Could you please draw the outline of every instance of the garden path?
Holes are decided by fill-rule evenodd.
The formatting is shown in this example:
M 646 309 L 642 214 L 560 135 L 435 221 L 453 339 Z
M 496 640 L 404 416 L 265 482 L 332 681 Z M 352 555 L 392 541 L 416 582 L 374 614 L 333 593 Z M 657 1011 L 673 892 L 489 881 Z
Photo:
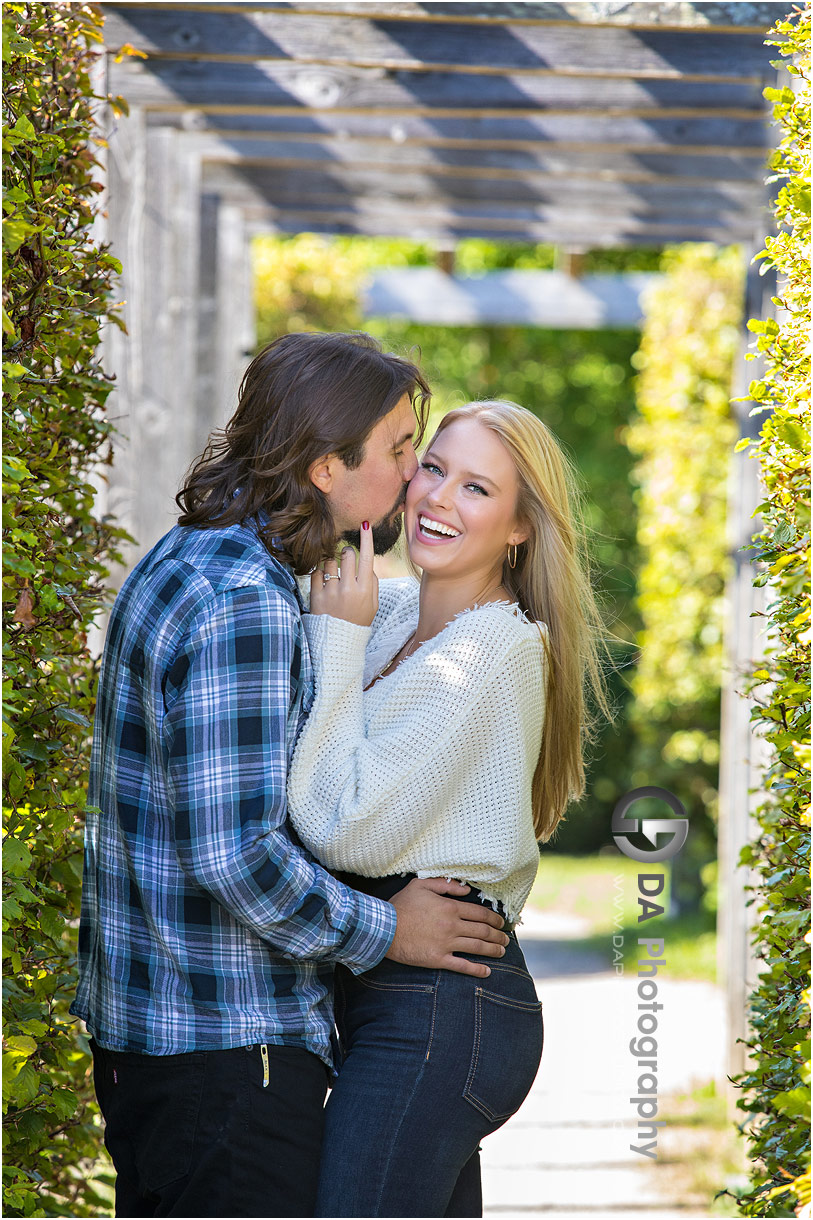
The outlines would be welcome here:
M 641 1220 L 708 1216 L 679 1198 L 674 1173 L 663 1173 L 672 1157 L 662 1154 L 666 1128 L 659 1128 L 659 1159 L 655 1162 L 629 1150 L 637 1140 L 637 1112 L 628 1101 L 637 1091 L 638 1065 L 628 1046 L 637 1032 L 637 976 L 613 973 L 611 943 L 606 954 L 586 953 L 574 942 L 590 935 L 590 926 L 573 916 L 558 916 L 527 908 L 518 934 L 544 1007 L 546 1040 L 542 1063 L 533 1090 L 516 1116 L 483 1143 L 484 1216 L 496 1220 L 524 1220 L 535 1215 L 575 1218 L 628 1217 Z M 711 983 L 669 979 L 667 938 L 657 1000 L 664 1005 L 658 1016 L 658 1095 L 724 1078 L 724 991 Z

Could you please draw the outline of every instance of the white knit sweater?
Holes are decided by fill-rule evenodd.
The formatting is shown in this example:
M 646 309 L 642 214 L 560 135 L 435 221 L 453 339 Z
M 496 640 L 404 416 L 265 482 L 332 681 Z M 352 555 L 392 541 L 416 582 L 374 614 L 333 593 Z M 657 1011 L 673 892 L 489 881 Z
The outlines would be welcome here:
M 489 901 L 500 900 L 510 921 L 517 921 L 537 872 L 538 850 L 532 823 L 531 789 L 543 730 L 546 662 L 539 629 L 515 607 L 492 604 L 465 611 L 367 691 L 363 690 L 399 651 L 414 630 L 418 619 L 418 585 L 410 579 L 380 581 L 379 609 L 371 629 L 326 615 L 305 615 L 303 621 L 314 665 L 316 690 L 314 703 L 298 740 L 288 780 L 289 815 L 303 842 L 327 867 L 373 877 L 407 873 L 455 878 L 478 888 Z

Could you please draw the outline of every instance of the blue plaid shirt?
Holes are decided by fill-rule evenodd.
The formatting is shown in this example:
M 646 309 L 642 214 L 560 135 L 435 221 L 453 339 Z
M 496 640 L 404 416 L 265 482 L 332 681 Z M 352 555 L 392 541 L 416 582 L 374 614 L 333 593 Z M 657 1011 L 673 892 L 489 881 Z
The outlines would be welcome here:
M 313 679 L 294 574 L 270 556 L 250 525 L 216 529 L 174 528 L 142 559 L 122 587 L 111 614 L 101 671 L 94 730 L 89 799 L 101 812 L 88 812 L 79 946 L 80 979 L 72 1009 L 102 1047 L 159 1055 L 267 1043 L 305 1046 L 331 1064 L 332 963 L 341 962 L 357 973 L 373 968 L 386 953 L 395 931 L 395 912 L 390 905 L 347 888 L 318 866 L 297 841 L 286 820 L 286 775 L 295 740 L 313 697 Z

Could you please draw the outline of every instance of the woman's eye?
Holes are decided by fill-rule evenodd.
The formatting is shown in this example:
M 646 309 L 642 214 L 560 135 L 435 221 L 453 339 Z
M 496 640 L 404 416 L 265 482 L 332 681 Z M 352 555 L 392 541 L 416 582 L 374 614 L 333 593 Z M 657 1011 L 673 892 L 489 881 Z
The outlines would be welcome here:
M 475 483 L 470 483 L 465 486 L 483 495 L 488 495 L 487 491 L 480 485 Z
M 424 469 L 429 471 L 433 471 L 438 473 L 442 473 L 437 465 L 431 462 L 427 461 L 422 461 L 420 466 Z

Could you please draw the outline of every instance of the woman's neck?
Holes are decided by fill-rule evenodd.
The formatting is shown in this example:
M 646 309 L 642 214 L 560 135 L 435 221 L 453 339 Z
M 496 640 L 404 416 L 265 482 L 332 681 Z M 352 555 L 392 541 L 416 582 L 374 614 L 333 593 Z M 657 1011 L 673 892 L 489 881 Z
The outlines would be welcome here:
M 439 633 L 461 611 L 493 601 L 510 601 L 510 596 L 501 584 L 501 572 L 486 572 L 455 578 L 443 578 L 424 572 L 421 579 L 419 602 L 419 619 L 414 639 L 421 642 Z

